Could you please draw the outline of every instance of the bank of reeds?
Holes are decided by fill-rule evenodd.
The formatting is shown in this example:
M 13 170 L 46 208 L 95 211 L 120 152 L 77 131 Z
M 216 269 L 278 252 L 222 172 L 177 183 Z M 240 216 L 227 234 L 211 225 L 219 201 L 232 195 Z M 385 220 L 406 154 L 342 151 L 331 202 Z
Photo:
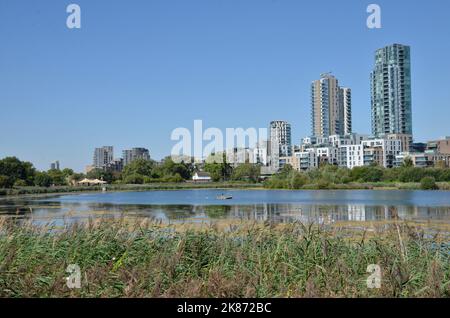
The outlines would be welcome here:
M 371 235 L 362 231 L 353 236 L 335 229 L 327 229 L 322 226 L 296 224 L 276 226 L 268 223 L 232 225 L 220 228 L 214 225 L 180 230 L 174 227 L 162 226 L 150 221 L 132 221 L 125 219 L 91 221 L 85 224 L 53 228 L 19 224 L 9 219 L 0 221 L 0 297 L 7 297 L 446 297 L 450 296 L 450 247 L 437 236 L 427 238 L 421 231 L 403 223 L 387 224 L 383 234 Z M 67 268 L 69 264 L 77 264 L 81 270 L 81 289 L 70 289 L 66 286 Z M 378 264 L 381 269 L 381 288 L 368 288 L 367 279 L 370 274 L 366 272 L 369 264 Z

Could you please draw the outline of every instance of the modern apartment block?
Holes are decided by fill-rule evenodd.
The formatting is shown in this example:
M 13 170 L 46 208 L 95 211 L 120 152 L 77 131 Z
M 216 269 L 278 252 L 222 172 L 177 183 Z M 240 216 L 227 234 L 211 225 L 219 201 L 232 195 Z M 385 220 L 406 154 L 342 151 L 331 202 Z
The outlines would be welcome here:
M 93 167 L 96 168 L 101 169 L 105 169 L 109 163 L 113 161 L 113 146 L 104 146 L 100 148 L 95 148 L 93 159 Z
M 429 141 L 427 144 L 427 151 L 431 151 L 438 154 L 450 154 L 450 136 L 445 137 L 439 140 Z
M 311 87 L 311 108 L 312 130 L 312 136 L 317 137 L 327 137 L 331 135 L 344 135 L 347 133 L 351 133 L 351 90 L 348 88 L 340 88 L 338 81 L 332 74 L 327 73 L 321 75 L 321 78 L 312 82 Z
M 123 166 L 125 166 L 129 164 L 135 160 L 140 159 L 146 160 L 150 160 L 150 154 L 148 149 L 144 148 L 133 148 L 130 150 L 123 150 L 122 155 L 123 153 Z
M 270 124 L 270 143 L 271 147 L 270 151 L 271 159 L 271 164 L 272 168 L 276 170 L 280 168 L 280 157 L 289 157 L 292 155 L 291 136 L 291 126 L 288 122 L 284 121 L 272 121 Z
M 327 138 L 304 138 L 299 153 L 293 154 L 298 157 L 303 157 L 303 165 L 299 163 L 301 170 L 308 170 L 316 168 L 322 163 L 330 164 L 351 169 L 360 166 L 365 166 L 373 164 L 389 168 L 394 166 L 396 156 L 402 152 L 402 141 L 401 136 L 395 139 L 393 134 L 389 138 L 370 138 L 366 135 L 352 133 L 344 136 L 334 135 Z M 307 155 L 314 154 L 317 158 L 317 162 Z
M 369 165 L 372 163 L 382 163 L 381 167 L 392 168 L 395 164 L 396 156 L 402 152 L 402 143 L 401 139 L 385 139 L 371 139 L 362 141 L 362 145 L 366 148 L 370 149 L 374 149 L 379 148 L 378 155 L 375 151 L 372 155 L 376 156 L 381 159 L 377 159 L 374 157 L 368 158 L 366 153 L 365 165 Z M 379 157 L 381 153 L 381 158 Z
M 412 135 L 411 91 L 410 47 L 405 45 L 397 44 L 393 44 L 377 50 L 375 53 L 375 65 L 371 75 L 371 102 L 372 134 L 376 137 L 383 137 L 388 134 L 405 134 Z

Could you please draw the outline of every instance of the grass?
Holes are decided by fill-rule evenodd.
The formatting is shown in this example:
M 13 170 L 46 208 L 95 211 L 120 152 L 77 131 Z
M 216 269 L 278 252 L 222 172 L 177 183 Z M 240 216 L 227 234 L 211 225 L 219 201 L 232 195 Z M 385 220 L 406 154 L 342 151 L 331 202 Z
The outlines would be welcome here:
M 231 223 L 221 227 L 217 225 L 166 226 L 146 219 L 103 219 L 56 228 L 49 226 L 39 227 L 28 224 L 19 224 L 8 218 L 0 220 L 0 297 L 450 297 L 450 249 L 447 239 L 437 234 L 428 238 L 421 229 L 406 223 L 396 222 L 382 225 L 383 231 L 368 232 L 364 231 L 352 232 L 317 225 L 256 223 Z M 82 289 L 69 289 L 65 284 L 66 269 L 69 264 L 79 264 L 82 274 Z M 366 271 L 369 264 L 378 264 L 382 271 L 381 289 L 367 289 L 366 281 L 369 275 Z

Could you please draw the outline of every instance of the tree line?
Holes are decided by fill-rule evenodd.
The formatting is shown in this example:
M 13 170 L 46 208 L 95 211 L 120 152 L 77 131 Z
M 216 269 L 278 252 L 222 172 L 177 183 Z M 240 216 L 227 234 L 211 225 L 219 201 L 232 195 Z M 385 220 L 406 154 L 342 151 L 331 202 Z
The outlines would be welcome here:
M 71 169 L 39 171 L 29 162 L 20 161 L 17 157 L 8 157 L 0 160 L 0 188 L 6 188 L 35 186 L 44 187 L 73 185 L 84 178 L 103 180 L 111 184 L 141 184 L 175 182 L 183 182 L 191 179 L 193 174 L 200 169 L 209 173 L 213 181 L 234 181 L 257 182 L 261 181 L 260 166 L 255 164 L 245 163 L 235 167 L 228 163 L 225 156 L 220 163 L 214 162 L 209 162 L 199 166 L 192 163 L 176 163 L 169 156 L 160 162 L 138 159 L 124 167 L 123 172 L 114 172 L 101 169 L 94 169 L 86 174 L 76 173 Z M 311 184 L 313 188 L 326 189 L 335 184 L 398 182 L 403 183 L 420 183 L 423 189 L 437 189 L 436 182 L 450 182 L 450 169 L 441 167 L 429 168 L 422 168 L 414 167 L 408 159 L 404 163 L 401 167 L 388 169 L 376 165 L 359 167 L 351 169 L 325 164 L 318 169 L 302 172 L 294 170 L 290 165 L 286 165 L 276 174 L 264 181 L 264 186 L 268 188 L 291 189 L 300 189 Z
M 333 165 L 325 164 L 317 169 L 304 172 L 296 171 L 289 165 L 284 166 L 281 171 L 265 181 L 264 185 L 268 188 L 293 189 L 300 189 L 311 184 L 312 188 L 325 189 L 332 187 L 332 185 L 357 183 L 420 183 L 423 189 L 437 189 L 436 182 L 450 182 L 450 169 L 446 168 L 424 168 L 414 167 L 411 161 L 405 160 L 404 164 L 400 167 L 392 168 L 386 168 L 375 165 L 356 167 L 350 169 Z
M 81 173 L 76 173 L 71 169 L 39 171 L 29 162 L 22 161 L 15 157 L 8 157 L 0 160 L 0 188 L 26 187 L 29 186 L 48 187 L 53 186 L 66 186 L 73 185 L 85 178 L 103 180 L 111 184 L 141 184 L 174 182 L 183 182 L 191 179 L 194 173 L 200 169 L 209 172 L 213 181 L 239 181 L 258 182 L 260 177 L 260 167 L 252 164 L 244 164 L 234 168 L 224 160 L 224 163 L 208 163 L 200 167 L 194 164 L 184 162 L 176 163 L 168 156 L 160 162 L 152 160 L 137 159 L 124 167 L 123 171 L 119 172 L 110 171 L 102 169 L 94 169 L 85 174 Z

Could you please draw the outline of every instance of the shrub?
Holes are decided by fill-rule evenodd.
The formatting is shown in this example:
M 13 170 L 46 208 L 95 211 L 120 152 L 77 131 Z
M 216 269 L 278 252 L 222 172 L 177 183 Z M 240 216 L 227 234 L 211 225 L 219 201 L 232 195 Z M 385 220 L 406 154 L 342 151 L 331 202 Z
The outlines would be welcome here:
M 297 172 L 293 172 L 290 178 L 289 183 L 289 187 L 292 189 L 299 189 L 303 187 L 303 186 L 309 182 L 308 177 L 302 173 Z
M 0 188 L 10 188 L 12 186 L 11 181 L 11 179 L 4 175 L 0 175 Z
M 436 183 L 435 178 L 431 177 L 425 177 L 420 180 L 421 188 L 421 189 L 426 190 L 433 190 L 438 189 L 438 187 Z
M 27 186 L 27 184 L 24 180 L 20 179 L 19 179 L 15 181 L 14 186 L 15 187 L 23 187 Z
M 328 189 L 330 188 L 330 184 L 327 180 L 321 179 L 317 182 L 317 185 L 318 189 Z
M 143 184 L 144 182 L 144 178 L 142 175 L 135 173 L 130 175 L 129 175 L 124 178 L 124 183 L 127 184 Z

